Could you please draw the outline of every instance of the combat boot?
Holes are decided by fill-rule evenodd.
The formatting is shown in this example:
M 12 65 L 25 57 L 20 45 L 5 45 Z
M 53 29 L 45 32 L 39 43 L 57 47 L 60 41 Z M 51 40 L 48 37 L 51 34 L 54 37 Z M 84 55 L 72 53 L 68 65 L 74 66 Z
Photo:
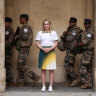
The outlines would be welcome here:
M 72 87 L 76 86 L 78 83 L 78 79 L 74 80 L 70 85 Z
M 24 87 L 24 84 L 22 83 L 19 83 L 15 84 L 15 87 Z
M 6 83 L 6 86 L 10 86 L 10 83 Z
M 86 83 L 80 86 L 82 87 L 79 87 L 83 89 L 92 88 L 92 84 L 93 83 L 90 82 Z
M 20 85 L 16 83 L 6 83 L 6 86 L 11 87 L 18 87 Z
M 6 86 L 11 87 L 13 87 L 13 83 L 9 82 L 11 83 L 6 83 Z
M 14 83 L 10 83 L 9 85 L 10 87 L 14 87 Z
M 16 87 L 24 87 L 24 79 L 17 79 L 17 82 L 15 83 Z
M 25 85 L 23 83 L 19 84 L 21 83 L 15 83 L 14 82 L 13 87 L 23 87 Z
M 36 75 L 35 74 L 35 79 L 33 80 L 32 87 L 35 87 L 40 79 L 40 76 Z

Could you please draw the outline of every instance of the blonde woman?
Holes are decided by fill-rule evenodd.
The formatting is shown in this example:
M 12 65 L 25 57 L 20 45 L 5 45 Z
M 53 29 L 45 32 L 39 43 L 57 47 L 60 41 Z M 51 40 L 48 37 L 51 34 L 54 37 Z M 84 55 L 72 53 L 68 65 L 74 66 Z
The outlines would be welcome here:
M 40 49 L 39 58 L 39 67 L 41 70 L 42 85 L 42 87 L 41 91 L 46 91 L 46 87 L 45 83 L 46 77 L 46 70 L 49 70 L 49 78 L 50 84 L 48 90 L 49 91 L 53 91 L 52 84 L 53 86 L 54 76 L 54 71 L 56 68 L 56 57 L 55 50 L 54 50 L 56 47 L 58 43 L 58 37 L 56 32 L 51 30 L 51 22 L 47 20 L 44 20 L 42 26 L 42 31 L 39 31 L 36 37 L 36 44 L 39 49 Z

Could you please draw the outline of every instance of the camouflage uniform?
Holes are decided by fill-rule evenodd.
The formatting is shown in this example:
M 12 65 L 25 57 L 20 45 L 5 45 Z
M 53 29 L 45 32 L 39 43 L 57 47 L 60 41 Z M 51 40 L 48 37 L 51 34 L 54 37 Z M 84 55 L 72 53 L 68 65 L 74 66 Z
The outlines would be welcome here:
M 10 63 L 10 59 L 12 51 L 11 48 L 11 46 L 10 46 L 13 38 L 14 32 L 12 27 L 5 27 L 5 60 L 6 74 L 6 80 L 8 84 L 9 82 L 9 84 L 13 82 L 12 73 L 12 67 Z
M 33 80 L 34 80 L 37 75 L 32 71 L 29 71 L 27 67 L 26 68 L 27 55 L 28 57 L 30 47 L 32 44 L 33 33 L 30 26 L 26 24 L 24 24 L 21 28 L 20 30 L 19 39 L 16 45 L 16 46 L 18 50 L 18 58 L 17 63 L 18 77 L 18 83 L 23 84 L 24 84 L 24 76 L 25 74 Z
M 82 31 L 82 29 L 76 26 L 72 27 L 74 28 L 68 28 L 67 33 L 66 40 L 65 44 L 66 42 L 66 55 L 64 61 L 64 66 L 67 72 L 67 73 L 69 76 L 72 82 L 78 78 L 77 74 L 75 74 L 74 69 L 75 58 L 77 53 L 77 48 L 75 47 L 75 43 L 79 41 L 76 40 L 80 39 Z
M 94 50 L 94 46 L 93 42 L 94 38 L 94 33 L 92 29 L 93 28 L 90 28 L 86 29 L 84 34 L 82 36 L 82 41 L 84 45 L 85 48 L 86 46 L 87 50 L 83 52 L 80 62 L 80 72 L 82 80 L 83 85 L 84 84 L 90 82 L 92 82 L 92 63 Z

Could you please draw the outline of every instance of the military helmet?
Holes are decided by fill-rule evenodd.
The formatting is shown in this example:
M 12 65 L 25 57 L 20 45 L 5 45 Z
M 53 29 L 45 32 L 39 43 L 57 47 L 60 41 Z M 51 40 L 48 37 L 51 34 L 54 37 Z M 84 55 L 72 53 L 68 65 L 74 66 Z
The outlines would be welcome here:
M 77 18 L 73 17 L 70 17 L 69 23 L 70 22 L 77 22 Z
M 84 19 L 84 24 L 88 24 L 92 22 L 92 20 L 90 19 Z
M 10 17 L 6 17 L 5 20 L 5 22 L 10 22 L 11 24 L 12 20 Z
M 58 46 L 57 46 L 60 51 L 65 51 L 66 49 L 66 44 L 64 44 L 64 42 L 62 40 L 58 42 Z
M 22 18 L 26 18 L 26 21 L 30 20 L 29 19 L 29 18 L 28 14 L 21 14 L 20 16 L 20 20 Z

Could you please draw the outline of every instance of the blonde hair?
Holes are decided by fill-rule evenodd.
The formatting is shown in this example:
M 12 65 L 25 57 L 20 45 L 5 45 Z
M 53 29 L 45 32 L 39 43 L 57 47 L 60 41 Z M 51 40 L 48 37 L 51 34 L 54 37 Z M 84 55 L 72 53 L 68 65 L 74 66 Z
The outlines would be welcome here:
M 50 21 L 46 19 L 45 19 L 42 24 L 42 32 L 44 33 L 45 32 L 44 23 L 46 21 L 48 21 L 50 25 L 49 32 L 51 33 L 52 30 L 51 21 Z

